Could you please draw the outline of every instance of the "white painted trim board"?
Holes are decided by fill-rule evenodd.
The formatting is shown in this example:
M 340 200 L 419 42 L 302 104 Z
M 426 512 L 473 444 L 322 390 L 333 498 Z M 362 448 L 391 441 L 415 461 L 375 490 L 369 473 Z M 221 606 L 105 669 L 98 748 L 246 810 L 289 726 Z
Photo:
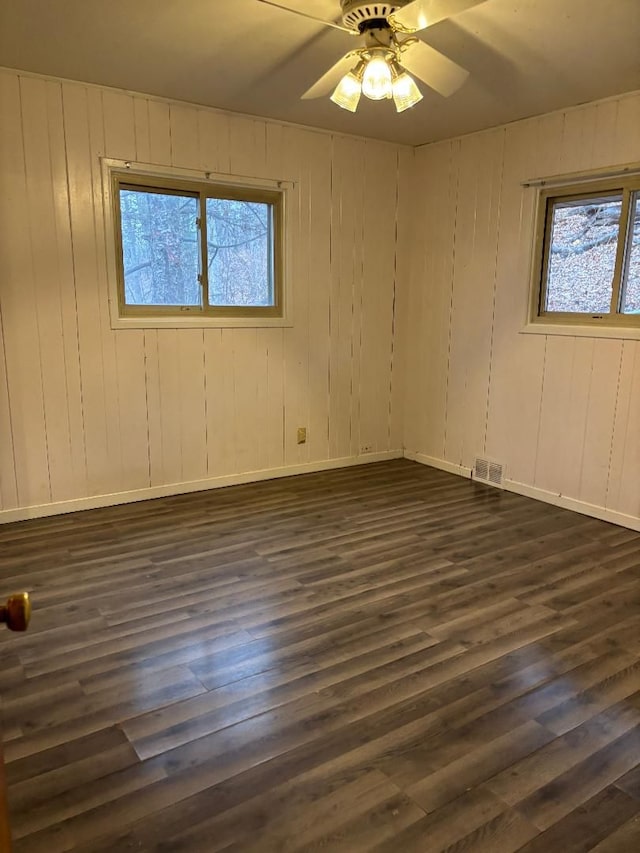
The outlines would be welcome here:
M 403 451 L 400 449 L 363 454 L 355 456 L 316 461 L 295 465 L 227 475 L 180 483 L 174 483 L 134 490 L 86 497 L 46 504 L 8 509 L 0 511 L 0 524 L 2 524 L 102 507 L 118 505 L 163 497 L 202 491 L 255 482 L 328 470 L 403 458 Z
M 61 502 L 9 509 L 0 511 L 0 524 L 68 513 L 83 510 L 129 503 L 169 496 L 214 489 L 230 486 L 348 467 L 402 458 L 470 479 L 472 475 L 472 468 L 413 451 L 392 450 L 355 456 L 311 462 L 298 465 L 247 472 L 181 483 L 175 483 L 135 490 L 85 497 Z M 625 514 L 516 481 L 506 479 L 503 484 L 504 490 L 525 496 L 640 532 L 640 518 Z
M 524 496 L 592 517 L 640 532 L 640 518 L 576 499 L 550 491 L 516 481 L 505 479 L 502 489 Z M 472 478 L 472 469 L 464 466 L 433 457 L 417 452 L 405 450 L 405 458 L 451 473 L 468 478 Z M 489 485 L 489 488 L 496 488 Z

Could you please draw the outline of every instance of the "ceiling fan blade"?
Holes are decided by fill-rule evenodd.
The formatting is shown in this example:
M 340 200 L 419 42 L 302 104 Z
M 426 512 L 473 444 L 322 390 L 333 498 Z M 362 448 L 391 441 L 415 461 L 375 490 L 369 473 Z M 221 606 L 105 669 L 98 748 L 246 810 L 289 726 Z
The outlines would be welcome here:
M 353 68 L 356 63 L 355 52 L 349 52 L 339 60 L 315 83 L 300 97 L 303 99 L 312 99 L 324 96 L 330 93 L 335 87 L 343 76 Z
M 407 70 L 443 96 L 448 97 L 461 87 L 469 75 L 469 72 L 433 48 L 418 40 L 413 41 L 403 50 L 399 61 Z
M 390 21 L 402 31 L 413 33 L 426 28 L 440 21 L 458 14 L 485 1 L 486 0 L 412 0 L 414 1 L 393 13 L 390 17 Z
M 291 7 L 275 2 L 272 0 L 258 0 L 258 2 L 286 11 L 335 29 L 352 34 L 358 34 L 353 30 L 348 28 L 334 22 L 326 20 Z

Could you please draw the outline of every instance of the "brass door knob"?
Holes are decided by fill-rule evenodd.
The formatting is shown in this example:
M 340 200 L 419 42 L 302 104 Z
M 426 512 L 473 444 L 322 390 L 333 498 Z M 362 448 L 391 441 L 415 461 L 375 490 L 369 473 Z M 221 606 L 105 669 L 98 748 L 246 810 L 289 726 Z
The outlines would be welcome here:
M 27 629 L 31 615 L 31 603 L 27 592 L 22 593 L 10 596 L 7 600 L 6 605 L 0 605 L 0 623 L 5 623 L 10 630 L 15 631 L 24 631 Z

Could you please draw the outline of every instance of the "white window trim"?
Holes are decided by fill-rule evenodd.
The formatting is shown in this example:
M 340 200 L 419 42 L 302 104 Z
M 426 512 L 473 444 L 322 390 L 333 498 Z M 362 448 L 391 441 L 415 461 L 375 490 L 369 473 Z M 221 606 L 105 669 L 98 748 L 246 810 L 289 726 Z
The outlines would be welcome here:
M 562 336 L 596 338 L 628 340 L 640 340 L 640 328 L 608 325 L 598 326 L 549 324 L 541 322 L 529 323 L 519 330 L 519 334 L 528 334 L 554 336 Z
M 291 180 L 276 180 L 195 170 L 101 157 L 109 309 L 112 329 L 169 328 L 246 328 L 289 327 L 293 326 L 293 306 L 291 282 L 292 227 L 291 211 L 296 209 L 297 185 Z M 175 178 L 255 189 L 267 189 L 280 191 L 283 196 L 283 223 L 282 316 L 275 317 L 185 316 L 153 316 L 121 317 L 119 311 L 116 241 L 112 197 L 112 175 L 116 173 L 125 175 L 130 172 L 156 178 Z
M 582 185 L 595 182 L 612 180 L 640 175 L 640 163 L 631 163 L 617 167 L 531 179 L 521 183 L 524 192 L 529 195 L 530 224 L 529 245 L 529 260 L 527 274 L 529 286 L 525 322 L 519 333 L 524 334 L 630 340 L 640 340 L 640 327 L 613 323 L 589 324 L 574 322 L 566 324 L 546 321 L 537 315 L 537 306 L 540 284 L 537 274 L 539 264 L 538 251 L 539 247 L 538 230 L 542 204 L 546 206 L 545 190 L 573 186 L 579 189 Z

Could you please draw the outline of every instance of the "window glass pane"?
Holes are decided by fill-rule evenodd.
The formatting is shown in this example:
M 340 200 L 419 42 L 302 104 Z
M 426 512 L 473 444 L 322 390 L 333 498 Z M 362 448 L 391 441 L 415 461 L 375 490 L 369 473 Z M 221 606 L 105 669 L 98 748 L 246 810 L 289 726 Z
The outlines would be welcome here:
M 629 239 L 627 249 L 627 261 L 622 303 L 622 312 L 626 314 L 640 314 L 640 194 L 636 192 L 631 198 Z
M 196 221 L 198 214 L 198 199 L 191 196 L 120 188 L 121 223 L 124 275 L 125 303 L 131 305 L 201 306 L 201 287 L 198 279 L 200 262 L 199 255 L 199 239 Z
M 226 199 L 208 198 L 206 203 L 209 294 L 209 304 L 219 306 L 274 306 L 273 275 L 272 224 L 273 208 L 271 204 Z
M 622 195 L 575 201 L 557 202 L 553 205 L 550 248 L 548 266 L 545 310 L 551 312 L 609 313 L 610 309 L 622 200 Z

